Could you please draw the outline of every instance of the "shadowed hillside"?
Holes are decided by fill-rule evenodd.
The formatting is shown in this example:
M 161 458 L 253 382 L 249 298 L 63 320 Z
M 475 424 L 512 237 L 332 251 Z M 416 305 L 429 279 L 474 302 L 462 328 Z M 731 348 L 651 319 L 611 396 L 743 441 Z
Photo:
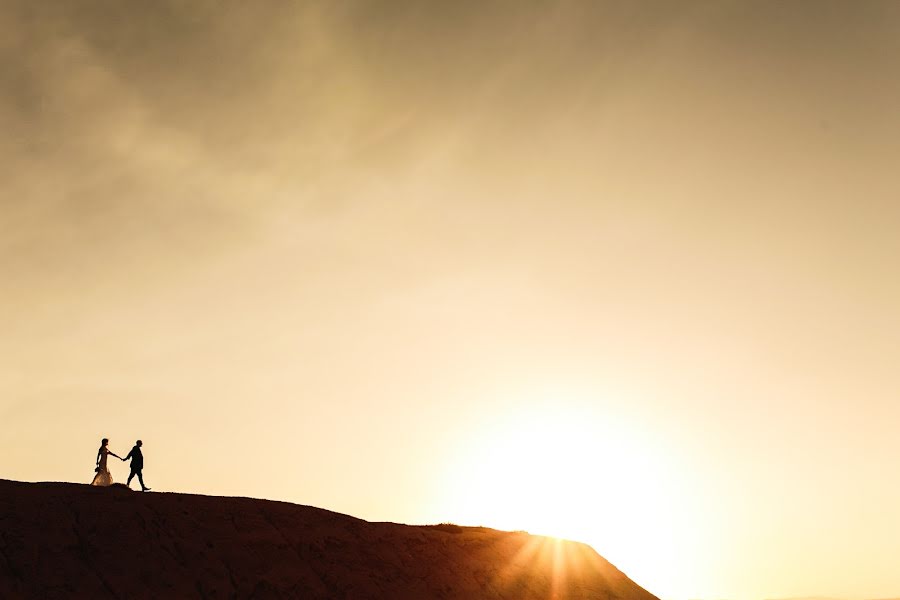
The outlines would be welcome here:
M 161 493 L 142 494 L 119 487 L 103 488 L 61 483 L 23 483 L 0 480 L 0 598 L 187 598 L 422 599 L 437 598 L 468 600 L 503 598 L 514 599 L 583 598 L 635 600 L 655 600 L 654 596 L 642 589 L 586 545 L 517 533 L 448 525 L 416 526 L 369 522 L 317 508 L 263 500 Z

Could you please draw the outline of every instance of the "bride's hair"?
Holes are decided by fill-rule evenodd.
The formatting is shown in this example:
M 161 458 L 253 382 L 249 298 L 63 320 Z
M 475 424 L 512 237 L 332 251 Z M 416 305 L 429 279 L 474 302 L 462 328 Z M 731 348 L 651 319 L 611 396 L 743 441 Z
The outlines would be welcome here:
M 103 438 L 101 442 L 101 447 L 107 445 L 109 441 L 108 438 Z

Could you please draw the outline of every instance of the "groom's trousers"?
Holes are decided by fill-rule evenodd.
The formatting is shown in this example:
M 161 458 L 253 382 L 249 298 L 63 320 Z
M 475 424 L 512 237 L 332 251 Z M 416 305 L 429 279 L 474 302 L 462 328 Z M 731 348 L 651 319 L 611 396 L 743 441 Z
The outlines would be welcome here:
M 143 490 L 146 488 L 142 476 L 142 469 L 132 469 L 127 481 L 126 485 L 130 485 L 131 479 L 137 476 Z

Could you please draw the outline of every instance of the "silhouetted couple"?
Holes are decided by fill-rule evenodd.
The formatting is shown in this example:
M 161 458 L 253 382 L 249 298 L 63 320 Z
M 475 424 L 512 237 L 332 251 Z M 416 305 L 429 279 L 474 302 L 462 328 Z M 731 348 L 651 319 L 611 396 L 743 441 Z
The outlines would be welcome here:
M 120 457 L 111 451 L 108 446 L 110 439 L 104 438 L 101 442 L 101 446 L 98 451 L 95 472 L 96 474 L 91 484 L 97 486 L 108 486 L 113 484 L 112 476 L 108 468 L 107 461 L 108 456 L 111 455 L 124 461 L 131 460 L 131 471 L 126 484 L 129 488 L 131 481 L 136 475 L 141 485 L 142 491 L 148 491 L 151 489 L 145 485 L 142 475 L 143 463 L 143 457 L 141 449 L 142 445 L 142 440 L 137 440 L 135 445 L 125 458 Z

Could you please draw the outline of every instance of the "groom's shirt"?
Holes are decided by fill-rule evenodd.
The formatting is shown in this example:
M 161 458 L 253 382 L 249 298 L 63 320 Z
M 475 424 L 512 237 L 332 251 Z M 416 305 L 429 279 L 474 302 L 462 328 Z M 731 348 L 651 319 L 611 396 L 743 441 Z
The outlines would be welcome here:
M 126 456 L 125 460 L 132 459 L 131 466 L 131 470 L 138 470 L 142 469 L 143 465 L 143 458 L 141 450 L 139 446 L 134 446 L 127 456 Z

